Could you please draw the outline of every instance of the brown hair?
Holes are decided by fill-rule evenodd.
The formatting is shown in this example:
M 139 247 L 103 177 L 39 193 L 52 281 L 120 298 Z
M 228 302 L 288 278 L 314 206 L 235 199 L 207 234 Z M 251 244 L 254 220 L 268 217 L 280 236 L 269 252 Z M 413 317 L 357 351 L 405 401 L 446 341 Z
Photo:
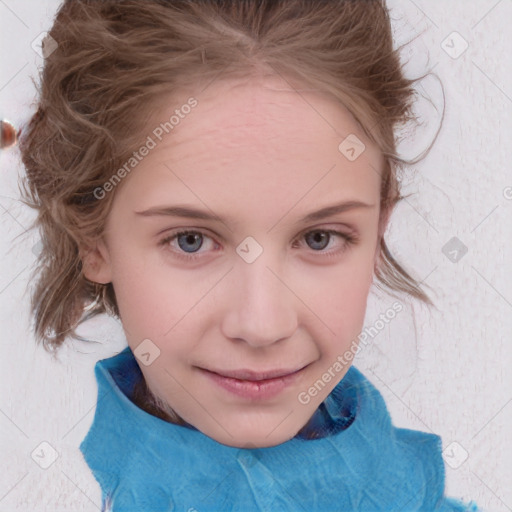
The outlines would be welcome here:
M 81 322 L 102 312 L 120 316 L 111 282 L 105 285 L 86 281 L 82 271 L 83 254 L 101 235 L 115 192 L 97 200 L 93 191 L 106 182 L 140 144 L 141 135 L 156 100 L 173 92 L 220 78 L 240 77 L 266 69 L 285 77 L 288 82 L 330 94 L 351 112 L 369 138 L 381 149 L 385 163 L 381 184 L 381 216 L 387 215 L 401 198 L 396 173 L 404 163 L 416 163 L 425 153 L 413 162 L 402 160 L 396 153 L 396 128 L 416 119 L 412 112 L 415 81 L 425 78 L 405 79 L 398 50 L 394 50 L 389 15 L 384 1 L 338 0 L 67 0 L 60 6 L 49 34 L 59 46 L 47 56 L 40 79 L 38 109 L 20 135 L 20 150 L 26 174 L 21 193 L 24 202 L 38 211 L 35 223 L 40 230 L 42 247 L 35 273 L 37 277 L 31 303 L 36 338 L 48 351 L 58 348 L 68 335 L 76 338 L 75 329 Z M 430 305 L 428 296 L 390 253 L 382 235 L 376 269 L 377 285 L 390 292 L 404 292 Z

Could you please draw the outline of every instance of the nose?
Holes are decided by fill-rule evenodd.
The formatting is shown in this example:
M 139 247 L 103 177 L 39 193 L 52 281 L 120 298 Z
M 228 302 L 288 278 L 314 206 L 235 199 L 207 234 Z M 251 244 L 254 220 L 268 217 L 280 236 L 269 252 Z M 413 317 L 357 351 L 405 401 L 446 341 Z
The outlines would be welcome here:
M 226 308 L 227 312 L 222 323 L 223 334 L 228 338 L 242 340 L 253 347 L 263 347 L 292 336 L 297 327 L 297 312 L 296 307 L 298 299 L 294 294 L 289 283 L 276 271 L 269 264 L 270 258 L 264 258 L 265 253 L 254 262 L 250 264 L 240 260 L 231 274 L 230 290 L 235 290 L 231 295 Z

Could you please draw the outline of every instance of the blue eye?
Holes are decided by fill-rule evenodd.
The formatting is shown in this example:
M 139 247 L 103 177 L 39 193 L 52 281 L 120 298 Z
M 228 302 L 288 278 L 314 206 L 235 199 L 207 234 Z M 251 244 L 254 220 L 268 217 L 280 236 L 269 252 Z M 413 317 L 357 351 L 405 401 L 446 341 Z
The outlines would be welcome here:
M 202 233 L 196 232 L 185 232 L 183 233 L 179 233 L 176 237 L 179 247 L 186 252 L 191 252 L 191 253 L 195 252 L 200 249 L 203 244 Z M 193 246 L 190 251 L 186 248 L 188 243 Z
M 304 233 L 298 240 L 304 238 L 307 244 L 312 250 L 315 256 L 327 258 L 338 256 L 357 243 L 359 239 L 355 233 L 344 233 L 330 229 L 315 229 Z M 333 240 L 339 240 L 337 248 L 327 251 L 325 250 Z
M 324 250 L 330 242 L 332 236 L 332 232 L 319 230 L 315 231 L 311 231 L 306 234 L 305 238 L 308 245 L 313 244 L 318 244 L 322 247 L 310 247 L 316 250 Z
M 179 258 L 184 259 L 189 261 L 198 259 L 200 257 L 196 254 L 203 245 L 205 238 L 214 242 L 211 238 L 202 232 L 195 230 L 187 230 L 176 232 L 167 236 L 159 242 L 159 245 L 167 247 L 170 246 L 171 242 L 177 241 L 178 248 L 175 247 L 170 250 Z
M 202 253 L 206 253 L 209 250 L 218 250 L 219 245 L 209 236 L 198 230 L 185 230 L 176 232 L 170 234 L 160 241 L 159 245 L 168 249 L 177 257 L 184 260 L 191 261 L 199 259 Z M 298 246 L 296 242 L 303 238 L 314 254 L 321 257 L 330 257 L 335 256 L 343 252 L 358 241 L 358 239 L 355 234 L 342 233 L 338 231 L 326 229 L 315 229 L 302 234 L 294 243 L 294 249 Z M 342 240 L 337 249 L 327 251 L 325 250 L 332 241 L 337 239 Z M 206 246 L 210 245 L 210 249 L 200 250 L 205 244 L 206 240 Z

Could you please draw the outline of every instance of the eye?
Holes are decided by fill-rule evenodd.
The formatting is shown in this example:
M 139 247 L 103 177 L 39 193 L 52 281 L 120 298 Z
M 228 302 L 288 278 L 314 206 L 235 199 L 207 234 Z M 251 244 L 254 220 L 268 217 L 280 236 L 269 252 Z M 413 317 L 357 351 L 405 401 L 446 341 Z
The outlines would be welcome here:
M 203 237 L 202 233 L 189 232 L 185 232 L 177 235 L 176 239 L 181 249 L 188 253 L 193 253 L 200 249 L 203 244 Z
M 195 230 L 186 230 L 182 231 L 176 232 L 167 236 L 159 242 L 159 245 L 164 246 L 170 246 L 172 252 L 174 252 L 177 257 L 186 260 L 195 260 L 201 256 L 197 255 L 199 250 L 204 244 L 204 240 L 208 238 L 213 244 L 213 240 L 203 232 Z M 171 244 L 171 242 L 176 242 L 175 244 Z M 200 251 L 202 252 L 208 252 L 207 251 Z M 176 249 L 176 243 L 178 247 Z
M 325 231 L 311 231 L 306 234 L 306 242 L 312 249 L 317 250 L 324 250 L 328 245 L 332 237 L 332 233 Z
M 355 234 L 343 233 L 335 230 L 327 229 L 316 229 L 304 233 L 299 239 L 304 238 L 307 244 L 314 252 L 319 253 L 320 256 L 334 256 L 346 250 L 358 240 Z M 330 245 L 335 245 L 333 250 L 325 251 L 325 249 Z M 336 239 L 339 242 L 336 244 Z M 334 241 L 334 244 L 330 243 Z
M 212 238 L 205 233 L 199 230 L 181 230 L 183 231 L 174 232 L 165 237 L 159 242 L 159 246 L 162 246 L 168 249 L 178 258 L 188 261 L 193 261 L 199 259 L 202 253 L 207 253 L 220 247 Z M 330 229 L 316 229 L 303 233 L 293 244 L 294 249 L 301 245 L 299 241 L 304 239 L 312 252 L 321 257 L 328 257 L 335 256 L 343 252 L 358 241 L 357 237 L 354 233 L 349 234 Z M 330 246 L 334 246 L 334 249 L 327 251 L 325 249 Z

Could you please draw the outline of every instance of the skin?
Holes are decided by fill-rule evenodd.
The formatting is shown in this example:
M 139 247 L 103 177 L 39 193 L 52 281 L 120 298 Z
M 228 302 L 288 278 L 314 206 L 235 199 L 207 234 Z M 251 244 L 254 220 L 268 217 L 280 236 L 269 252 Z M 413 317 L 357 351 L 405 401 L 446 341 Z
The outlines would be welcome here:
M 161 352 L 149 366 L 138 363 L 151 391 L 166 401 L 180 417 L 223 445 L 242 447 L 279 445 L 296 435 L 350 367 L 346 365 L 305 405 L 297 397 L 313 385 L 351 345 L 363 327 L 368 294 L 373 278 L 379 237 L 384 226 L 379 231 L 381 154 L 363 133 L 345 107 L 316 92 L 296 93 L 284 82 L 268 77 L 249 81 L 218 81 L 196 96 L 199 105 L 139 163 L 117 188 L 103 237 L 84 258 L 84 273 L 89 280 L 104 283 L 112 281 L 129 347 L 135 351 L 142 340 L 149 339 Z M 281 368 L 298 369 L 307 365 L 294 382 L 272 399 L 252 400 L 236 396 L 211 381 L 199 368 L 218 370 L 250 369 L 261 371 Z M 223 218 L 225 222 L 164 216 L 145 216 L 134 213 L 158 206 L 179 205 L 193 206 Z M 298 219 L 325 206 L 346 201 L 360 201 L 371 206 L 351 209 L 317 221 L 300 223 Z M 363 141 L 367 149 L 352 163 L 337 148 L 349 133 Z M 264 250 L 253 263 L 247 263 L 235 250 L 250 235 Z M 165 237 L 176 233 L 179 229 L 200 230 L 199 242 L 183 237 L 158 245 Z M 352 245 L 343 236 L 305 237 L 313 230 L 332 229 L 359 239 Z M 163 100 L 154 127 L 180 104 L 169 97 Z M 177 255 L 195 254 L 198 259 L 188 262 Z

